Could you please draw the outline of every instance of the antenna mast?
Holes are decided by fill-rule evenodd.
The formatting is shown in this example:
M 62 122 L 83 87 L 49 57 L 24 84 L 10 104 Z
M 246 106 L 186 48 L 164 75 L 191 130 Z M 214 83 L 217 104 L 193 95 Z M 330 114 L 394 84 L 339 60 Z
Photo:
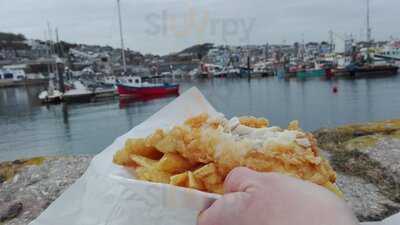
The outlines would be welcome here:
M 123 70 L 125 74 L 127 72 L 126 61 L 124 47 L 123 31 L 122 24 L 121 11 L 120 4 L 120 0 L 117 0 L 118 9 L 119 23 L 120 32 L 121 46 L 122 56 Z

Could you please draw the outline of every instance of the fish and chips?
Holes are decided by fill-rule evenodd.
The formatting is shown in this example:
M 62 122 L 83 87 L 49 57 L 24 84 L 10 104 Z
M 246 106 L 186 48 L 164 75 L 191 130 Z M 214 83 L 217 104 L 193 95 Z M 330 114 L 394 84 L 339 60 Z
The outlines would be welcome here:
M 328 162 L 319 153 L 316 140 L 312 134 L 301 131 L 298 120 L 291 122 L 287 129 L 276 127 L 271 127 L 269 121 L 262 118 L 246 117 L 227 119 L 222 115 L 213 118 L 207 114 L 201 114 L 185 121 L 182 125 L 176 126 L 169 130 L 159 129 L 146 138 L 127 139 L 124 147 L 114 155 L 113 162 L 124 167 L 134 168 L 137 178 L 145 181 L 170 184 L 212 193 L 223 194 L 223 183 L 229 172 L 236 167 L 244 166 L 259 172 L 277 172 L 315 183 L 328 189 L 340 196 L 342 192 L 335 186 L 336 174 Z

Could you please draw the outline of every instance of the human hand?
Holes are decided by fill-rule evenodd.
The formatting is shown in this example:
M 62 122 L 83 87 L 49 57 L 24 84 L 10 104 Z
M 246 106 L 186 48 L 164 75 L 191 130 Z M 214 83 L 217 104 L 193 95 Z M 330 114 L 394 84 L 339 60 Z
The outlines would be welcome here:
M 328 190 L 315 184 L 276 173 L 259 173 L 246 168 L 236 168 L 227 176 L 224 186 L 226 194 L 218 200 L 208 209 L 201 213 L 198 219 L 198 225 L 303 225 L 354 225 L 359 223 L 346 203 Z

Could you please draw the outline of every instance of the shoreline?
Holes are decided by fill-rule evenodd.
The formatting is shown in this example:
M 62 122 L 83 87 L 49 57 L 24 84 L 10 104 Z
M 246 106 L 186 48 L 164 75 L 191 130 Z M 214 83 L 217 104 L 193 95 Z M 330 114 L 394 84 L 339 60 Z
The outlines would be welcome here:
M 388 120 L 386 121 L 347 125 L 334 128 L 324 128 L 313 132 L 319 143 L 322 153 L 331 163 L 337 173 L 337 184 L 344 193 L 345 199 L 353 209 L 360 221 L 379 221 L 400 211 L 400 194 L 399 190 L 400 184 L 400 120 Z M 0 162 L 0 225 L 22 225 L 27 224 L 34 219 L 56 199 L 61 195 L 63 191 L 76 181 L 86 170 L 94 155 L 77 155 L 75 156 L 61 156 L 39 157 L 26 160 L 17 160 L 10 162 Z
M 40 86 L 47 85 L 49 81 L 49 79 L 45 78 L 41 78 L 39 79 L 35 79 L 17 80 L 0 80 L 0 88 L 8 88 L 19 87 L 36 86 Z

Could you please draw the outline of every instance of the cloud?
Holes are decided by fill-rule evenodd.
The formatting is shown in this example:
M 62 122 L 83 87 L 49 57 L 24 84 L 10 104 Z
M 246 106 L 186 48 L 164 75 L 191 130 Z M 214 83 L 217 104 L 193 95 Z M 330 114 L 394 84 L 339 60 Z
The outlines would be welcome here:
M 340 34 L 351 33 L 360 38 L 365 36 L 365 0 L 253 0 L 249 1 L 239 0 L 205 0 L 201 1 L 189 0 L 121 0 L 124 30 L 126 44 L 129 48 L 146 52 L 166 54 L 173 51 L 177 51 L 190 45 L 202 42 L 215 42 L 221 44 L 257 44 L 301 41 L 303 35 L 306 40 L 314 40 L 318 41 L 328 39 L 328 31 L 331 29 Z M 66 41 L 119 46 L 119 39 L 116 0 L 0 0 L 0 14 L 2 18 L 0 25 L 0 30 L 23 33 L 29 37 L 43 39 L 47 21 L 59 28 L 61 38 Z M 400 0 L 388 0 L 382 1 L 372 0 L 372 21 L 374 37 L 378 39 L 386 39 L 391 35 L 400 37 L 400 30 L 396 29 L 399 19 L 397 11 L 400 7 Z

